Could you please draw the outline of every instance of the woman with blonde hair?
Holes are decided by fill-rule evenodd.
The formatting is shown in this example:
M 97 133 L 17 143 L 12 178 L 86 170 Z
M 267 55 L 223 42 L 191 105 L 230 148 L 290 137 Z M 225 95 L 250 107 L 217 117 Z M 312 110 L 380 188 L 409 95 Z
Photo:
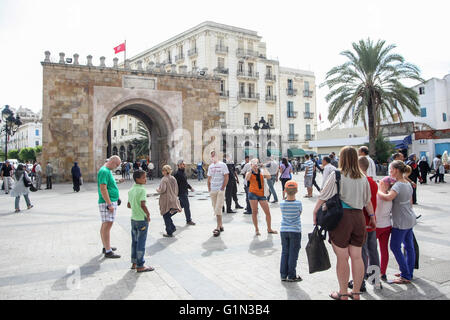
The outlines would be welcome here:
M 362 247 L 365 241 L 367 235 L 366 230 L 365 219 L 362 208 L 366 208 L 370 218 L 370 227 L 375 229 L 376 225 L 373 207 L 371 201 L 371 194 L 369 182 L 366 177 L 361 171 L 358 164 L 358 155 L 356 149 L 347 145 L 340 150 L 339 169 L 341 174 L 340 187 L 340 197 L 343 208 L 343 215 L 336 228 L 329 232 L 329 238 L 337 258 L 336 270 L 340 289 L 339 292 L 331 292 L 330 297 L 337 300 L 348 300 L 348 297 L 359 301 L 360 292 L 348 292 L 347 289 L 350 273 L 349 258 L 351 259 L 352 271 L 352 277 L 354 282 L 353 289 L 358 291 L 362 284 L 365 270 L 362 258 Z M 320 207 L 329 199 L 337 193 L 336 172 L 334 171 L 330 173 L 320 194 L 313 213 L 313 224 L 317 225 L 317 213 Z
M 178 185 L 176 180 L 171 174 L 173 169 L 168 165 L 164 165 L 162 169 L 163 178 L 162 178 L 159 186 L 156 191 L 160 194 L 159 203 L 160 209 L 160 213 L 163 217 L 165 223 L 166 229 L 166 234 L 163 234 L 164 237 L 173 237 L 173 233 L 176 229 L 171 217 L 178 212 L 181 212 L 181 206 L 178 197 Z
M 266 216 L 267 230 L 269 234 L 275 234 L 279 233 L 271 228 L 271 216 L 269 207 L 267 199 L 264 194 L 264 179 L 271 179 L 270 173 L 258 163 L 258 159 L 251 159 L 251 171 L 246 174 L 245 178 L 249 183 L 249 191 L 248 196 L 252 211 L 252 218 L 255 229 L 255 235 L 259 236 L 260 234 L 258 226 L 258 220 L 257 216 L 258 212 L 258 203 L 260 204 Z

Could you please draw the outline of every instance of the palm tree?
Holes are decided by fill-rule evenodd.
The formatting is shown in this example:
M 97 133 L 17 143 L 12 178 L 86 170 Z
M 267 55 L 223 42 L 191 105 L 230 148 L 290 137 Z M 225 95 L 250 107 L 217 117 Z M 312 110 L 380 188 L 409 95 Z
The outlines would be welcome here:
M 418 95 L 416 91 L 403 85 L 400 81 L 410 79 L 425 82 L 420 76 L 420 71 L 415 65 L 405 62 L 403 56 L 390 52 L 397 47 L 393 44 L 385 46 L 385 41 L 379 39 L 375 45 L 371 39 L 352 44 L 355 53 L 347 50 L 340 53 L 350 60 L 339 66 L 332 68 L 326 75 L 326 80 L 319 87 L 326 85 L 331 90 L 326 96 L 326 101 L 330 102 L 328 119 L 332 122 L 339 114 L 344 113 L 340 121 L 345 122 L 352 116 L 355 126 L 361 119 L 367 131 L 366 119 L 368 120 L 369 136 L 369 152 L 371 156 L 375 156 L 375 142 L 381 121 L 389 116 L 395 121 L 394 116 L 397 115 L 401 124 L 402 112 L 408 110 L 414 115 L 420 115 Z
M 140 120 L 138 123 L 137 130 L 137 134 L 141 136 L 138 140 L 137 138 L 133 139 L 132 144 L 136 151 L 136 156 L 147 156 L 149 153 L 149 133 L 147 127 Z

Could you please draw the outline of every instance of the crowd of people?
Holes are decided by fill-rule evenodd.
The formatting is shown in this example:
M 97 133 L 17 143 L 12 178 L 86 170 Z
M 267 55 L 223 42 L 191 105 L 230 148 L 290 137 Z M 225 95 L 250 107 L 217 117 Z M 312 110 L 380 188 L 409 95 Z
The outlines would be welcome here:
M 313 224 L 318 225 L 317 214 L 328 200 L 338 194 L 342 206 L 343 214 L 336 228 L 329 230 L 329 241 L 337 259 L 336 271 L 339 289 L 331 293 L 330 297 L 337 300 L 360 299 L 360 295 L 366 291 L 366 282 L 371 275 L 370 265 L 380 268 L 381 280 L 388 281 L 387 270 L 390 249 L 396 260 L 400 271 L 389 283 L 406 284 L 412 282 L 417 259 L 413 229 L 419 216 L 414 213 L 413 204 L 417 204 L 417 183 L 427 183 L 427 174 L 432 170 L 424 158 L 418 162 L 415 154 L 409 155 L 406 160 L 402 153 L 395 153 L 389 166 L 389 175 L 377 181 L 376 165 L 369 155 L 368 147 L 358 148 L 347 146 L 340 150 L 339 158 L 333 153 L 322 158 L 320 163 L 314 155 L 305 155 L 304 176 L 305 198 L 312 198 L 314 186 L 319 193 L 313 212 Z M 296 198 L 299 187 L 293 176 L 297 171 L 298 163 L 290 163 L 285 157 L 279 162 L 272 157 L 265 163 L 247 156 L 241 170 L 246 198 L 245 214 L 251 214 L 255 236 L 261 235 L 258 219 L 259 207 L 264 211 L 267 234 L 280 234 L 282 248 L 280 266 L 281 281 L 302 281 L 296 270 L 300 247 L 302 229 L 301 224 L 302 202 Z M 133 185 L 128 194 L 127 208 L 131 209 L 131 268 L 139 272 L 154 271 L 153 267 L 144 265 L 145 246 L 150 219 L 145 186 L 147 179 L 153 175 L 154 165 L 150 168 L 147 162 L 123 163 L 118 156 L 111 156 L 100 169 L 97 176 L 99 210 L 102 222 L 100 232 L 105 258 L 120 258 L 116 248 L 111 246 L 110 233 L 121 201 L 117 184 L 126 180 L 133 166 Z M 203 161 L 197 164 L 197 173 L 199 181 L 203 180 L 203 172 L 206 171 L 207 186 L 211 201 L 211 211 L 216 219 L 216 225 L 212 232 L 214 237 L 219 237 L 224 230 L 222 213 L 237 213 L 236 209 L 245 209 L 238 203 L 237 188 L 239 177 L 234 163 L 228 155 L 221 162 L 215 151 L 211 151 L 209 167 L 205 170 Z M 159 197 L 159 209 L 165 225 L 164 237 L 174 237 L 176 227 L 172 219 L 177 213 L 184 211 L 187 226 L 195 226 L 190 208 L 188 192 L 196 191 L 188 182 L 184 160 L 178 160 L 175 174 L 170 164 L 162 167 L 162 177 L 156 190 Z M 33 207 L 28 196 L 27 181 L 34 179 L 38 190 L 43 171 L 38 162 L 31 168 L 20 164 L 16 169 L 7 161 L 1 169 L 6 194 L 11 189 L 11 196 L 16 197 L 15 206 L 18 213 L 20 197 L 24 196 L 28 209 Z M 274 184 L 281 181 L 282 192 L 280 204 L 281 216 L 281 227 L 279 232 L 273 229 L 269 201 L 276 204 L 279 200 Z M 429 178 L 444 184 L 441 155 L 437 155 L 432 165 L 437 174 Z M 82 180 L 81 171 L 76 161 L 71 171 L 75 193 L 79 191 Z M 46 166 L 47 188 L 52 189 L 53 168 L 50 163 Z M 119 168 L 123 178 L 117 182 L 113 175 Z M 322 183 L 321 187 L 315 182 L 318 172 L 322 173 Z M 234 200 L 235 210 L 231 209 Z

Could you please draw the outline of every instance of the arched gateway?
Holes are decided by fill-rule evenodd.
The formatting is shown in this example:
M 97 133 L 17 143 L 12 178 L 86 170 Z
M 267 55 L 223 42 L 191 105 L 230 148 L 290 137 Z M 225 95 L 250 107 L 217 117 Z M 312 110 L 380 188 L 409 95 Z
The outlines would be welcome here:
M 185 129 L 194 138 L 194 127 L 201 123 L 202 132 L 219 126 L 220 117 L 219 106 L 219 79 L 185 73 L 175 73 L 173 64 L 170 68 L 159 66 L 150 70 L 131 70 L 127 68 L 119 68 L 115 59 L 113 67 L 105 67 L 104 58 L 100 58 L 100 66 L 92 66 L 92 57 L 88 56 L 86 65 L 80 65 L 76 54 L 72 64 L 65 63 L 64 54 L 60 54 L 60 63 L 51 62 L 50 53 L 46 51 L 46 60 L 41 63 L 43 67 L 43 144 L 42 163 L 49 161 L 55 166 L 56 181 L 66 181 L 71 179 L 71 168 L 74 161 L 79 163 L 85 181 L 95 181 L 97 171 L 104 163 L 106 158 L 112 154 L 109 128 L 111 118 L 116 115 L 125 114 L 135 116 L 144 123 L 150 132 L 151 142 L 151 160 L 159 170 L 166 163 L 173 165 L 176 159 L 170 159 L 170 148 L 175 144 L 171 135 L 179 129 Z M 182 146 L 191 151 L 193 161 L 194 140 L 181 140 L 192 145 Z

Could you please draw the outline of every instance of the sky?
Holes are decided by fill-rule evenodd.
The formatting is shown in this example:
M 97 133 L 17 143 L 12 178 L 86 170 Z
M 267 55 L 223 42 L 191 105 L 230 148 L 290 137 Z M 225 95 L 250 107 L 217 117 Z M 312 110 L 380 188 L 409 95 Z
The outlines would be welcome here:
M 127 57 L 131 57 L 205 21 L 211 21 L 256 31 L 266 44 L 268 58 L 277 58 L 281 66 L 314 71 L 317 85 L 323 82 L 327 71 L 345 61 L 340 52 L 351 49 L 352 43 L 367 38 L 375 40 L 382 39 L 398 47 L 393 51 L 402 55 L 406 61 L 419 66 L 423 79 L 441 78 L 450 73 L 450 49 L 448 15 L 450 4 L 448 0 L 409 1 L 399 0 L 358 1 L 354 0 L 288 1 L 284 0 L 272 1 L 260 0 L 192 1 L 96 0 L 59 1 L 53 0 L 0 0 L 0 108 L 7 104 L 15 108 L 23 106 L 38 112 L 42 107 L 42 63 L 46 49 L 50 51 L 52 61 L 57 62 L 61 51 L 69 57 L 76 53 L 80 54 L 80 63 L 85 64 L 87 55 L 92 55 L 94 65 L 99 65 L 99 56 L 106 56 L 106 66 L 112 66 L 112 60 L 115 56 L 113 48 L 127 39 Z M 327 104 L 324 98 L 329 88 L 317 88 L 317 113 L 321 113 L 323 120 L 327 115 Z M 120 53 L 116 56 L 122 61 L 124 55 Z

